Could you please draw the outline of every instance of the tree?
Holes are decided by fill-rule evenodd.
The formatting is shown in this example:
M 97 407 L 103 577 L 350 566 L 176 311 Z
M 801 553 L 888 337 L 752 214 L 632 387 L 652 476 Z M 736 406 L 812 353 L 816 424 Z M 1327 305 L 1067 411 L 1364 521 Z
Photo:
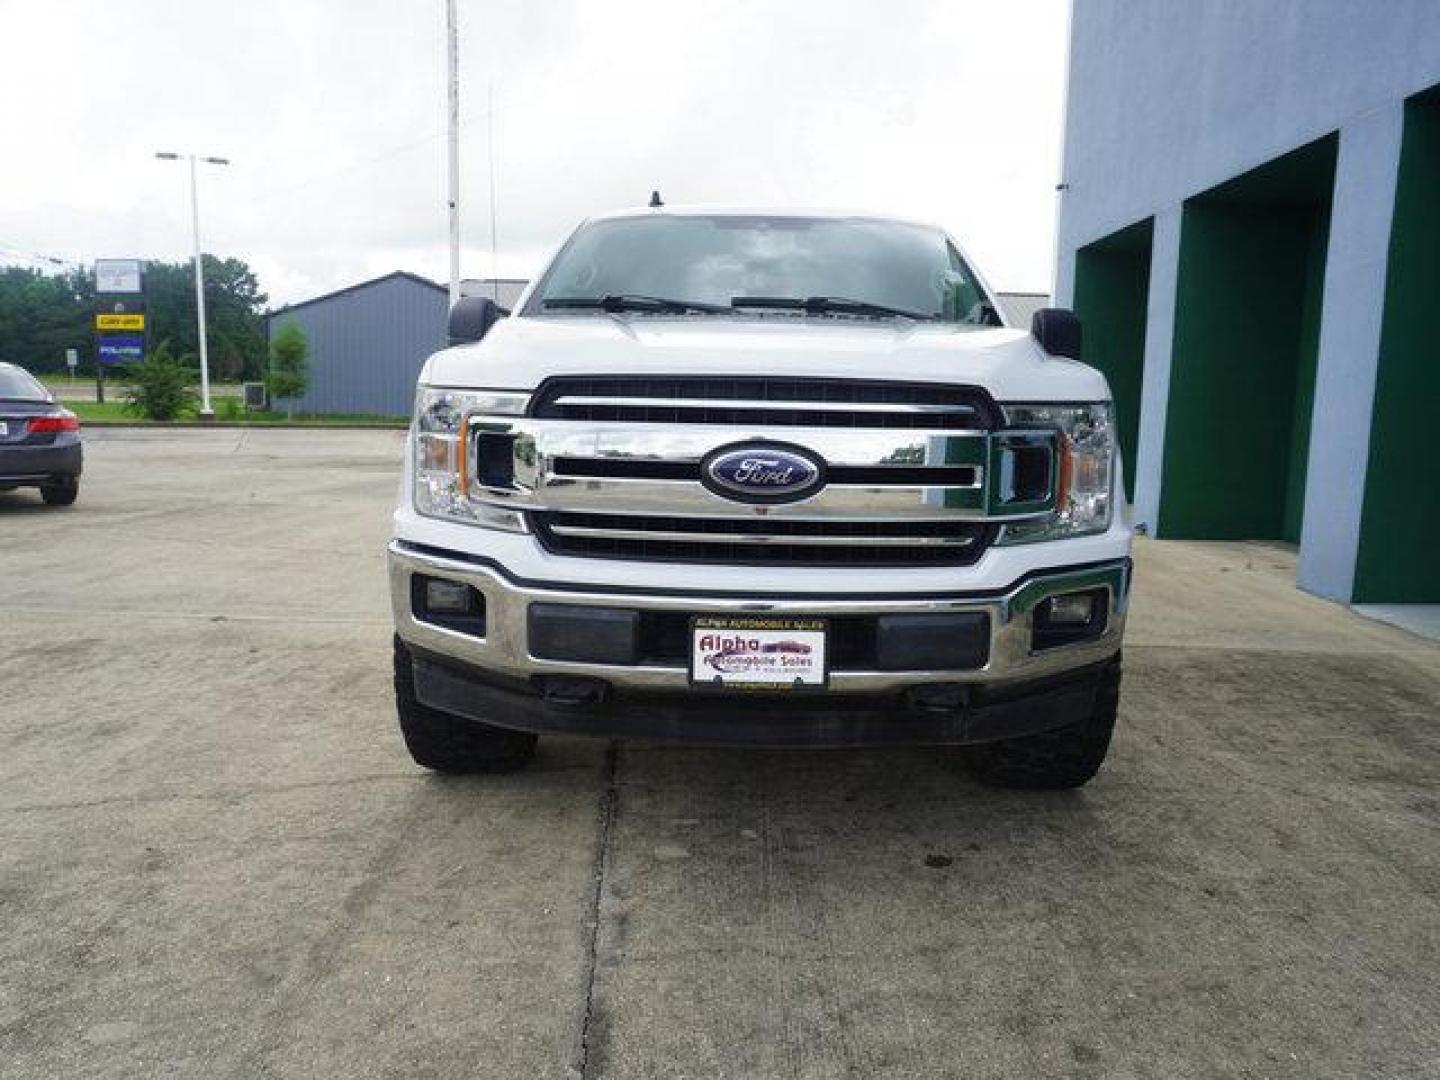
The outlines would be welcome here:
M 263 310 L 266 299 L 252 270 L 242 260 L 204 255 L 203 261 L 207 325 L 207 343 L 212 377 L 221 380 L 262 377 L 267 365 Z M 198 356 L 198 352 L 193 263 L 146 263 L 145 289 L 150 340 L 168 340 L 179 356 Z
M 127 395 L 130 409 L 152 420 L 174 420 L 184 411 L 194 408 L 197 398 L 189 368 L 170 353 L 169 341 L 162 341 L 140 364 L 132 365 L 128 370 L 131 385 Z
M 309 387 L 309 371 L 308 342 L 302 329 L 292 321 L 282 324 L 274 334 L 270 347 L 270 366 L 265 379 L 266 386 L 272 400 L 287 399 L 287 416 L 293 416 L 293 400 L 303 395 Z
M 49 274 L 36 270 L 17 267 L 0 267 L 0 358 L 38 373 L 65 370 L 65 349 L 72 347 L 80 349 L 83 355 L 91 353 L 93 346 L 93 275 L 87 270 L 74 270 L 61 274 Z
M 65 348 L 77 348 L 88 361 L 95 353 L 95 297 L 93 269 L 79 268 L 59 274 L 17 267 L 0 267 L 0 358 L 41 374 L 65 370 Z M 264 315 L 265 297 L 253 272 L 243 260 L 205 255 L 203 260 L 211 373 L 218 379 L 261 378 L 267 367 Z M 149 340 L 170 342 L 172 354 L 193 365 L 198 354 L 193 264 L 149 261 L 145 270 L 145 298 Z

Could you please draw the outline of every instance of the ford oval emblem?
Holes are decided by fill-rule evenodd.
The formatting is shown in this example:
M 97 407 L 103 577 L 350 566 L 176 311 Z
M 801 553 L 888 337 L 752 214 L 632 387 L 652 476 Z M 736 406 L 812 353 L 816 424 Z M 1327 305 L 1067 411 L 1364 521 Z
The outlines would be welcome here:
M 719 447 L 702 461 L 701 480 L 710 491 L 732 500 L 751 503 L 781 503 L 798 501 L 816 493 L 824 485 L 824 462 L 799 446 L 759 441 Z

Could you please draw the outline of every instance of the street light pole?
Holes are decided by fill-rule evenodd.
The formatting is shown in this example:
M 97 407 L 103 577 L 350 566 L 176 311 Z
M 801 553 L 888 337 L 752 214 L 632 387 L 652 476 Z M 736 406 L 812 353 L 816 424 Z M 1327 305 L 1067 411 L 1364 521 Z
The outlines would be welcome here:
M 197 161 L 220 165 L 229 165 L 229 159 L 217 157 L 200 157 L 194 154 L 180 154 L 172 152 L 157 152 L 155 157 L 166 160 L 188 159 L 190 169 L 190 185 L 194 247 L 194 275 L 197 311 L 197 323 L 201 377 L 201 400 L 200 419 L 205 420 L 213 419 L 214 415 L 210 395 L 202 249 L 199 222 Z

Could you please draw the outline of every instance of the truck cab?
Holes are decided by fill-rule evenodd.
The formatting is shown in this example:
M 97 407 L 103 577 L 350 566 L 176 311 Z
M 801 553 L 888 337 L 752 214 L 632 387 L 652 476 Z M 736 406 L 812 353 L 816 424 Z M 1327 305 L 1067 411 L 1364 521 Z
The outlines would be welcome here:
M 1074 787 L 1091 779 L 1103 762 L 1115 720 L 1131 563 L 1111 396 L 1102 374 L 1080 362 L 1080 328 L 1068 311 L 1042 310 L 1032 328 L 1007 327 L 991 291 L 957 243 L 938 227 L 884 216 L 790 210 L 662 207 L 600 216 L 579 225 L 507 317 L 486 300 L 464 299 L 452 314 L 452 346 L 431 356 L 420 376 L 389 555 L 397 703 L 402 734 L 417 763 L 444 772 L 508 770 L 527 763 L 541 734 L 561 733 L 742 746 L 962 746 L 984 779 L 1018 787 Z

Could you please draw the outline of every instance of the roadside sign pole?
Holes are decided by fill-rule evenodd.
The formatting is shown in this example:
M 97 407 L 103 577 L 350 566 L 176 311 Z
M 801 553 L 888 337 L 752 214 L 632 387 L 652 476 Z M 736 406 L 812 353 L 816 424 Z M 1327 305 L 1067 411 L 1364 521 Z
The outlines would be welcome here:
M 96 335 L 96 403 L 104 403 L 104 373 L 107 365 L 140 362 L 144 358 L 146 327 L 143 262 L 137 259 L 98 259 L 95 264 L 96 296 L 94 323 Z M 74 366 L 78 361 L 78 350 L 67 350 L 67 362 Z

